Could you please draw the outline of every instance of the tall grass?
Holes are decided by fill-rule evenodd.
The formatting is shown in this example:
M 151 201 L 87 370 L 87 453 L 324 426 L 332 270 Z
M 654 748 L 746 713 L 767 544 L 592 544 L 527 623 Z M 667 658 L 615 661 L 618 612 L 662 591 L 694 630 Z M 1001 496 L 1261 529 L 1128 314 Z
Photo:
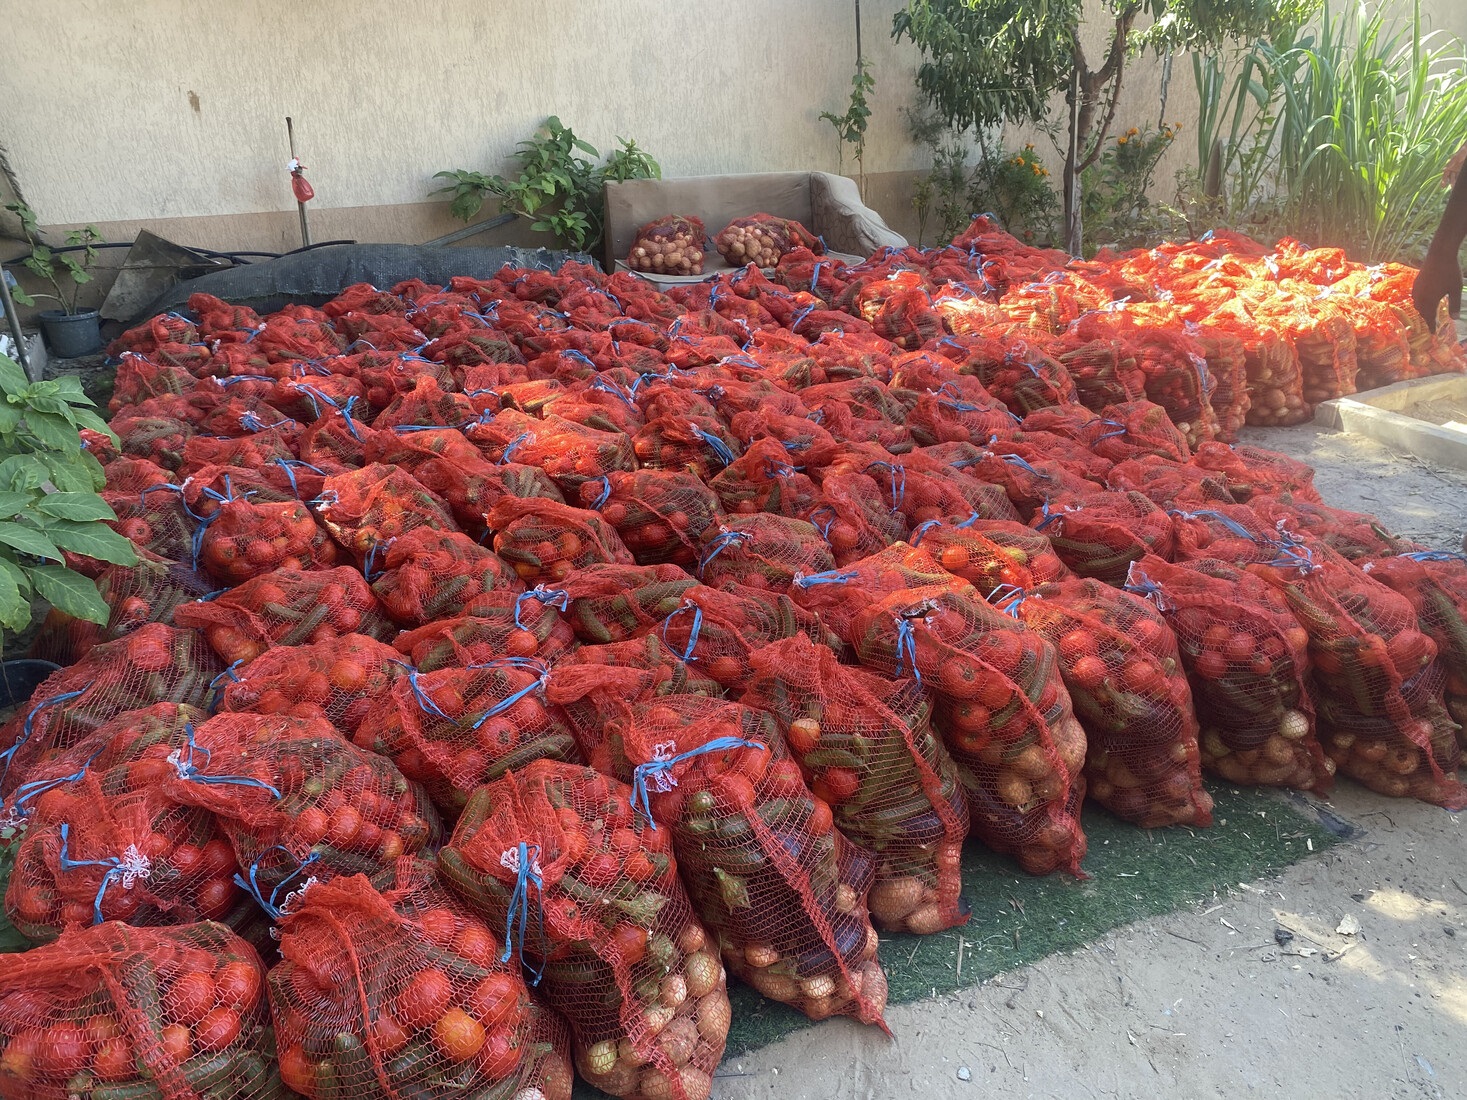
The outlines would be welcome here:
M 1467 140 L 1467 60 L 1461 40 L 1422 28 L 1420 0 L 1414 1 L 1408 21 L 1388 18 L 1390 4 L 1359 1 L 1336 13 L 1326 6 L 1316 27 L 1291 42 L 1259 43 L 1246 53 L 1230 86 L 1216 61 L 1201 60 L 1194 71 L 1204 103 L 1199 152 L 1204 167 L 1213 148 L 1220 149 L 1233 219 L 1251 220 L 1294 234 L 1314 245 L 1338 245 L 1367 261 L 1419 259 L 1440 217 L 1445 200 L 1441 174 L 1447 161 Z

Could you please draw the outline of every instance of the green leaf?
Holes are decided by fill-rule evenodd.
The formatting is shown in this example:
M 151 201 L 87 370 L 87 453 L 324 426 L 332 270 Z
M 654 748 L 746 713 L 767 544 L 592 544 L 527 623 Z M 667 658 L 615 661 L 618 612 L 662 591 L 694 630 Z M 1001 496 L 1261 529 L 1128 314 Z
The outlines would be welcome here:
M 62 557 L 61 551 L 49 540 L 34 528 L 12 521 L 0 521 L 0 543 L 30 555 L 59 561 Z
M 23 306 L 32 307 L 36 306 L 36 299 L 17 285 L 11 288 L 11 295 L 15 302 Z
M 32 615 L 29 599 L 22 592 L 13 575 L 7 569 L 0 569 L 0 624 L 13 632 L 24 630 L 29 625 Z
M 0 490 L 17 491 L 38 490 L 47 479 L 47 470 L 44 464 L 35 462 L 36 456 L 17 454 L 0 461 Z
M 120 565 L 134 565 L 137 560 L 135 549 L 130 541 L 100 522 L 77 523 L 67 520 L 52 520 L 41 525 L 44 532 L 59 548 L 94 559 Z
M 33 508 L 37 493 L 33 491 L 0 491 L 0 518 L 9 518 Z
M 17 430 L 22 417 L 21 409 L 8 404 L 0 404 L 0 436 L 11 434 Z
M 18 363 L 8 357 L 0 355 L 0 390 L 9 395 L 19 395 L 26 392 L 30 386 L 29 380 Z M 19 296 L 13 294 L 18 301 Z
M 4 547 L 0 547 L 0 573 L 5 574 L 21 593 L 28 598 L 32 590 L 32 586 L 25 568 L 16 562 L 13 557 L 14 552 Z
M 45 447 L 62 452 L 80 450 L 80 439 L 76 427 L 65 418 L 42 412 L 29 411 L 25 417 L 26 427 Z
M 110 616 L 110 609 L 98 592 L 94 582 L 78 573 L 59 565 L 44 565 L 33 568 L 29 571 L 37 593 L 54 607 L 76 618 L 105 625 Z
M 54 452 L 43 452 L 37 456 L 45 473 L 49 474 L 49 480 L 56 490 L 64 492 L 86 492 L 96 489 L 103 483 L 96 478 L 101 465 L 94 470 L 87 460 L 96 460 L 84 452 L 73 454 L 61 454 Z
M 27 401 L 32 411 L 66 419 L 70 424 L 72 411 L 68 402 L 53 394 L 38 393 L 33 390 Z M 38 391 L 43 382 L 36 387 Z M 33 413 L 27 412 L 28 417 Z
M 44 497 L 36 504 L 36 509 L 47 515 L 60 519 L 79 522 L 115 520 L 117 515 L 106 502 L 94 493 L 78 492 L 58 492 Z M 0 493 L 0 514 L 4 514 L 5 506 L 8 501 L 7 495 Z M 10 494 L 24 498 L 27 494 Z
M 117 436 L 100 416 L 88 409 L 78 408 L 72 411 L 73 419 L 78 428 L 87 428 L 105 435 L 116 445 L 119 441 Z

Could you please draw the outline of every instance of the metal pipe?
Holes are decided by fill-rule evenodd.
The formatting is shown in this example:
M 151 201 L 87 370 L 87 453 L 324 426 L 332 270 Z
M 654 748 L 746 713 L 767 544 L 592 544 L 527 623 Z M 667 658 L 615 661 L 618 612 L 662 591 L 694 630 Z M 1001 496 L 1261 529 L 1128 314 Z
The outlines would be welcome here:
M 26 351 L 26 343 L 4 271 L 0 268 L 0 297 L 6 318 L 17 349 L 16 358 L 29 379 L 30 371 Z M 32 378 L 33 382 L 39 380 Z
M 297 202 L 303 246 L 307 248 L 311 246 L 305 203 L 298 200 Z M 292 120 L 290 116 L 286 116 L 285 120 L 287 128 L 290 156 L 294 163 L 297 159 L 294 143 Z

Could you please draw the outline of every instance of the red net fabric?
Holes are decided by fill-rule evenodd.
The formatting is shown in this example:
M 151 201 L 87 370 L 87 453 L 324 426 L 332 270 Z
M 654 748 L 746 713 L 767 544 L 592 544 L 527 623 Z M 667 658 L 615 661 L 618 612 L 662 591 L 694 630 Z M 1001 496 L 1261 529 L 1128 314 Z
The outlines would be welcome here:
M 634 564 L 634 559 L 614 527 L 596 512 L 546 500 L 503 498 L 488 514 L 488 524 L 494 532 L 494 549 L 527 584 L 552 583 L 563 580 L 575 570 L 596 563 Z
M 868 901 L 875 922 L 884 928 L 925 934 L 967 922 L 970 909 L 961 895 L 960 856 L 968 828 L 967 805 L 955 766 L 930 725 L 931 703 L 914 680 L 891 681 L 862 669 L 840 665 L 833 651 L 801 635 L 760 648 L 750 659 L 755 672 L 741 703 L 774 714 L 789 750 L 811 783 L 812 793 L 829 804 L 840 832 L 876 856 L 875 878 Z
M 951 577 L 937 562 L 927 548 L 896 543 L 869 556 L 852 561 L 840 569 L 795 577 L 790 590 L 790 597 L 801 609 L 815 613 L 830 632 L 847 645 L 853 643 L 852 622 L 863 609 L 879 597 L 904 590 L 951 583 Z
M 1167 513 L 1138 492 L 1096 492 L 1083 496 L 1061 496 L 1050 502 L 1033 522 L 1035 529 L 1047 535 L 1056 554 L 1079 576 L 1095 578 L 1117 587 L 1124 583 L 1130 563 L 1149 553 L 1170 558 L 1174 538 L 1171 520 Z
M 999 520 L 983 521 L 976 518 L 955 523 L 929 521 L 913 529 L 912 544 L 928 551 L 944 571 L 972 585 L 986 598 L 997 589 L 1006 586 L 1027 589 L 1071 576 L 1070 571 L 1053 551 L 1044 536 L 1020 524 Z
M 983 602 L 971 588 L 920 588 L 894 593 L 867 607 L 854 621 L 855 647 L 862 661 L 885 675 L 914 675 L 933 696 L 937 726 L 957 766 L 968 798 L 973 834 L 998 852 L 1014 855 L 1027 872 L 1044 875 L 1062 867 L 1077 874 L 1086 844 L 1077 816 L 1084 789 L 1085 734 L 1074 714 L 1052 645 Z
M 219 710 L 323 718 L 348 737 L 355 733 L 368 717 L 375 700 L 386 693 L 402 669 L 400 655 L 392 646 L 362 634 L 349 633 L 303 645 L 279 645 L 270 647 L 240 670 L 230 670 L 224 682 Z
M 562 613 L 569 600 L 563 590 L 539 587 L 516 595 L 506 593 L 496 607 L 486 603 L 476 614 L 432 621 L 417 629 L 401 632 L 393 643 L 397 649 L 410 657 L 411 663 L 422 671 L 480 663 L 506 656 L 533 657 L 550 665 L 579 643 Z
M 224 502 L 202 532 L 199 560 L 203 568 L 225 585 L 237 585 L 277 569 L 328 569 L 336 563 L 339 551 L 305 505 L 299 501 L 256 504 L 243 498 Z
M 578 571 L 564 587 L 570 598 L 567 617 L 580 642 L 594 645 L 609 644 L 643 634 L 660 623 L 680 606 L 686 593 L 698 584 L 693 578 L 675 565 L 627 566 L 605 564 L 590 566 Z
M 217 923 L 203 923 L 174 928 L 140 928 L 112 920 L 97 927 L 68 931 L 56 942 L 13 957 L 0 976 L 0 1059 L 6 1067 L 7 1092 L 37 1100 L 61 1100 L 81 1094 L 106 1096 L 109 1090 L 125 1090 L 166 1100 L 191 1100 L 208 1094 L 231 1100 L 272 1100 L 283 1095 L 267 1008 L 261 994 L 265 973 L 255 949 Z
M 1247 503 L 1255 495 L 1279 496 L 1287 493 L 1291 500 L 1321 503 L 1313 484 L 1314 470 L 1304 463 L 1283 454 L 1252 446 L 1230 446 L 1219 443 L 1206 443 L 1199 446 L 1190 461 L 1190 465 L 1223 475 L 1229 491 L 1239 503 Z
M 576 1068 L 589 1083 L 616 1096 L 706 1100 L 727 1036 L 730 1015 L 722 966 L 680 883 L 669 834 L 633 812 L 630 788 L 591 769 L 542 761 L 480 789 L 471 800 L 440 860 L 444 878 L 493 925 L 506 924 L 514 933 L 513 947 L 537 973 L 537 990 L 571 1025 Z
M 740 457 L 709 480 L 708 487 L 715 493 L 722 509 L 731 515 L 751 515 L 762 512 L 798 518 L 809 514 L 821 501 L 821 489 L 809 475 L 810 464 L 803 455 L 793 454 L 780 439 L 765 437 L 752 442 Z M 801 419 L 801 424 L 814 424 Z
M 699 579 L 712 587 L 730 582 L 775 592 L 787 592 L 796 574 L 813 573 L 835 568 L 830 545 L 811 522 L 768 514 L 732 516 L 706 531 L 698 568 Z
M 506 598 L 520 594 L 525 585 L 493 551 L 477 543 L 464 534 L 420 527 L 394 541 L 379 557 L 378 567 L 383 571 L 372 581 L 372 589 L 386 614 L 401 627 L 410 628 L 455 615 L 502 609 Z
M 321 491 L 319 512 L 325 527 L 342 547 L 362 563 L 377 548 L 422 527 L 451 532 L 458 529 L 442 500 L 409 474 L 395 466 L 372 464 L 357 470 L 327 478 Z
M 761 212 L 733 220 L 714 237 L 714 245 L 727 262 L 736 267 L 752 264 L 758 268 L 774 267 L 786 253 L 798 248 L 804 248 L 815 254 L 823 254 L 825 250 L 819 239 L 797 221 Z
M 716 523 L 721 508 L 714 490 L 717 478 L 707 485 L 693 473 L 671 470 L 641 470 L 634 472 L 613 471 L 604 478 L 582 483 L 578 499 L 582 507 L 596 510 L 617 533 L 636 561 L 643 565 L 669 563 L 686 567 L 696 564 L 700 543 L 706 531 Z

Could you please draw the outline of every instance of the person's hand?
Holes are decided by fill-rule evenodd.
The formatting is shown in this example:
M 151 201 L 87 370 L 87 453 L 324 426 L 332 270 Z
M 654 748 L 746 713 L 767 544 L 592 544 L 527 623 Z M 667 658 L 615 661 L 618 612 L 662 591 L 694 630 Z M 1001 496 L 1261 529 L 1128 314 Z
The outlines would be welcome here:
M 1443 298 L 1447 299 L 1450 313 L 1455 318 L 1460 312 L 1463 283 L 1463 275 L 1456 255 L 1434 255 L 1429 253 L 1418 273 L 1412 289 L 1412 300 L 1417 310 L 1426 322 L 1429 331 L 1435 333 L 1439 304 Z

